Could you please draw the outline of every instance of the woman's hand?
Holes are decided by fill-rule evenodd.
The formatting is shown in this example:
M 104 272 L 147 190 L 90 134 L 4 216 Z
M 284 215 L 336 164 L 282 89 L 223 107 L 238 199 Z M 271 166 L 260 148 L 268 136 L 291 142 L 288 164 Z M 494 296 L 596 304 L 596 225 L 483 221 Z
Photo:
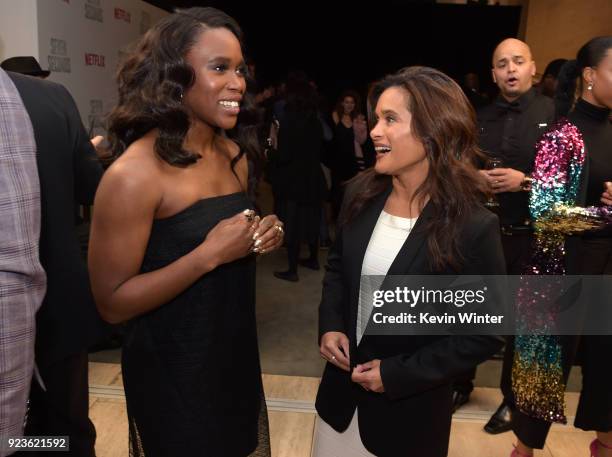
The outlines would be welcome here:
M 349 341 L 346 335 L 341 332 L 330 331 L 326 333 L 321 337 L 320 350 L 320 355 L 329 362 L 348 372 L 350 371 L 349 352 Z
M 384 392 L 384 388 L 380 372 L 380 365 L 381 361 L 379 359 L 375 359 L 366 363 L 357 365 L 354 369 L 351 376 L 352 381 L 358 383 L 366 390 L 378 393 Z
M 284 231 L 283 224 L 276 215 L 269 215 L 260 220 L 257 230 L 254 234 L 254 240 L 253 251 L 260 254 L 267 253 L 277 249 L 282 245 L 284 237 Z
M 213 259 L 214 264 L 212 268 L 247 256 L 252 250 L 254 243 L 254 235 L 259 225 L 259 216 L 254 217 L 246 211 L 237 214 L 230 218 L 221 221 L 209 232 L 204 241 L 200 246 L 201 251 L 206 251 L 206 257 Z
M 612 182 L 605 182 L 604 185 L 605 190 L 604 191 L 601 198 L 601 202 L 606 205 L 612 205 Z

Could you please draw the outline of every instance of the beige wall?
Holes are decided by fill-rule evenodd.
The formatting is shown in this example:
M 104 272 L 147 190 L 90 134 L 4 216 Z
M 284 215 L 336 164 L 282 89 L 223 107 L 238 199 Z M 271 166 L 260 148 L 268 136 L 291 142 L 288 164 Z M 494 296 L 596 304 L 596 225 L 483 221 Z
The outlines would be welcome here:
M 575 58 L 578 49 L 592 37 L 603 35 L 612 35 L 612 0 L 530 0 L 528 4 L 528 10 L 525 40 L 531 47 L 536 62 L 538 73 L 543 72 L 549 61 L 558 58 Z
M 10 57 L 17 56 L 31 56 L 38 57 L 37 9 L 37 4 L 36 0 L 0 0 L 0 62 Z

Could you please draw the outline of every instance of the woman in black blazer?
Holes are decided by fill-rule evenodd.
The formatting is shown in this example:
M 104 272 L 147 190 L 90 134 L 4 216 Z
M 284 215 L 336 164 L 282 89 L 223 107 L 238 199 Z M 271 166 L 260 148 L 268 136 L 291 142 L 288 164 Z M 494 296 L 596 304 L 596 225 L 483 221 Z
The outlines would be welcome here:
M 376 109 L 371 135 L 377 150 L 376 165 L 349 183 L 341 215 L 342 224 L 329 255 L 320 308 L 320 352 L 327 362 L 317 397 L 316 406 L 319 416 L 315 446 L 315 457 L 358 455 L 440 457 L 447 456 L 451 419 L 452 378 L 485 360 L 501 347 L 502 339 L 489 336 L 388 336 L 364 335 L 359 323 L 364 322 L 359 299 L 361 274 L 396 275 L 464 274 L 505 274 L 497 217 L 480 205 L 486 188 L 473 165 L 480 154 L 476 146 L 474 113 L 460 88 L 451 78 L 436 70 L 424 67 L 409 67 L 376 83 L 370 94 L 370 105 Z

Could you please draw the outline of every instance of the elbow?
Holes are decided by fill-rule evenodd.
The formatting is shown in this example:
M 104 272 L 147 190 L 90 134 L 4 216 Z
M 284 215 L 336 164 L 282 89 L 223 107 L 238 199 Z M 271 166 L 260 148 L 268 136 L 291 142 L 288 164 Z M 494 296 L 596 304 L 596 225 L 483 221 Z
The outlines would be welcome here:
M 119 313 L 115 310 L 108 304 L 102 303 L 97 302 L 96 304 L 98 312 L 101 318 L 106 322 L 110 324 L 119 324 L 126 321 L 128 319 Z

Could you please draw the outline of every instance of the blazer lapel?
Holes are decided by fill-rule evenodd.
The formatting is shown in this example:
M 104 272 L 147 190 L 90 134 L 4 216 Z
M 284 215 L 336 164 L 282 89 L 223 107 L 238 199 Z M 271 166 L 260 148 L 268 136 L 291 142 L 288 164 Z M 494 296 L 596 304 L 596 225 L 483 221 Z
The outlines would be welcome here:
M 433 215 L 433 206 L 429 201 L 423 209 L 415 224 L 395 258 L 386 275 L 380 287 L 382 291 L 389 285 L 389 276 L 397 275 L 420 274 L 426 274 L 428 271 L 414 271 L 413 263 L 419 258 L 427 254 L 425 243 L 427 238 L 427 225 Z M 351 315 L 351 322 L 354 328 L 356 325 L 357 311 L 358 303 L 357 306 L 351 307 L 351 311 L 355 316 Z M 369 339 L 367 335 L 367 327 L 360 342 L 360 347 Z
M 343 235 L 344 239 L 343 246 L 352 248 L 346 257 L 349 259 L 348 272 L 348 278 L 350 278 L 350 306 L 349 327 L 353 335 L 348 335 L 351 342 L 357 341 L 355 332 L 356 326 L 359 292 L 361 272 L 364 256 L 372 234 L 382 210 L 391 191 L 391 187 L 376 197 L 357 217 L 353 222 L 347 226 Z
M 421 250 L 427 238 L 427 225 L 433 214 L 433 206 L 429 201 L 423 209 L 409 235 L 394 260 L 387 273 L 387 276 L 394 275 L 405 275 L 409 273 L 412 264 Z M 426 273 L 424 272 L 417 272 L 420 274 Z

